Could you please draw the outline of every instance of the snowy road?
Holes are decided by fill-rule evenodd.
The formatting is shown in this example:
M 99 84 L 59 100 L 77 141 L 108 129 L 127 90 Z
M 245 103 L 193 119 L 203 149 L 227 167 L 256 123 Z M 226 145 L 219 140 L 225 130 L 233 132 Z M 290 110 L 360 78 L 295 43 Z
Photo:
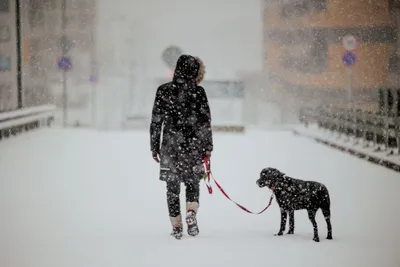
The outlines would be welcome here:
M 279 211 L 276 203 L 262 215 L 250 215 L 240 210 L 221 195 L 214 185 L 214 194 L 210 196 L 203 184 L 199 217 L 200 235 L 195 239 L 185 236 L 180 242 L 171 237 L 163 182 L 158 182 L 158 165 L 153 162 L 149 153 L 147 132 L 100 133 L 88 130 L 76 130 L 46 129 L 0 143 L 0 267 L 81 267 L 202 266 L 257 267 L 325 266 L 344 267 L 371 266 L 400 267 L 400 193 L 400 175 L 300 137 L 296 137 L 288 132 L 251 132 L 244 135 L 216 134 L 212 164 L 214 175 L 232 197 L 252 210 L 259 211 L 267 204 L 271 192 L 257 187 L 255 182 L 262 167 L 274 166 L 295 177 L 320 181 L 326 184 L 331 193 L 333 233 L 334 241 L 326 240 L 326 226 L 320 210 L 317 215 L 321 243 L 312 242 L 312 227 L 305 211 L 297 211 L 295 236 L 274 237 L 279 225 Z

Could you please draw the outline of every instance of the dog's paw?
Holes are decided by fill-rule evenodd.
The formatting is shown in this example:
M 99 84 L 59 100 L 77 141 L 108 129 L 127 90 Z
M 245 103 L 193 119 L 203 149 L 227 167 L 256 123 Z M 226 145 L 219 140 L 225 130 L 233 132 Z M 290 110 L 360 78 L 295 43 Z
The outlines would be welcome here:
M 332 236 L 328 235 L 327 238 L 328 240 L 332 240 L 333 239 Z
M 294 230 L 290 230 L 286 233 L 289 235 L 293 235 L 294 234 Z
M 278 232 L 278 233 L 273 236 L 282 236 L 283 234 L 283 232 Z
M 321 242 L 320 241 L 319 237 L 315 237 L 314 236 L 313 241 L 317 242 Z

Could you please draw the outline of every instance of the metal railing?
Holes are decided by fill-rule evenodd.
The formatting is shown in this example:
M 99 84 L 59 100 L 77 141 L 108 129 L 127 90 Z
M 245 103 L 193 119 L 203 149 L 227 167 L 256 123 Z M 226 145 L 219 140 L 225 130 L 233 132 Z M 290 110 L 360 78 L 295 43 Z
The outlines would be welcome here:
M 41 106 L 19 109 L 14 111 L 6 112 L 0 114 L 0 140 L 25 132 L 36 129 L 42 127 L 46 127 L 51 125 L 54 120 L 54 112 L 57 108 L 53 105 L 45 105 Z
M 364 147 L 375 147 L 376 152 L 377 151 L 381 150 L 381 146 L 390 153 L 388 154 L 394 154 L 394 149 L 400 149 L 400 114 L 397 112 L 386 111 L 382 110 L 377 113 L 358 110 L 354 110 L 339 108 L 330 108 L 323 107 L 315 109 L 302 109 L 300 113 L 300 120 L 304 125 L 308 126 L 309 123 L 316 123 L 319 129 L 325 129 L 355 139 L 355 144 L 362 143 Z

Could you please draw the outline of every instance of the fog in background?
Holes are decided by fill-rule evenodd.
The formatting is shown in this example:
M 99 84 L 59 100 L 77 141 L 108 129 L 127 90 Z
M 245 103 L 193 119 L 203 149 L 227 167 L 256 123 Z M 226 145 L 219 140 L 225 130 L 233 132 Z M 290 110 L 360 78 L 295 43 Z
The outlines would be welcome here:
M 206 63 L 206 80 L 239 80 L 239 72 L 260 72 L 263 67 L 261 9 L 259 0 L 240 1 L 210 0 L 204 1 L 182 0 L 164 1 L 160 0 L 134 1 L 120 0 L 114 1 L 100 0 L 98 4 L 97 47 L 100 83 L 97 91 L 103 96 L 97 97 L 97 107 L 103 107 L 101 111 L 96 111 L 98 127 L 117 127 L 124 121 L 126 116 L 148 118 L 156 89 L 160 84 L 168 79 L 170 71 L 161 58 L 164 49 L 171 45 L 178 46 L 186 53 L 198 56 Z M 111 98 L 114 105 L 110 106 Z
M 235 79 L 237 71 L 261 71 L 263 59 L 262 46 L 262 25 L 260 1 L 256 0 L 241 1 L 237 0 L 206 0 L 202 1 L 186 0 L 133 0 L 118 0 L 114 1 L 100 0 L 99 5 L 98 32 L 98 43 L 101 62 L 106 63 L 102 56 L 107 57 L 121 53 L 124 57 L 140 62 L 140 67 L 146 75 L 152 78 L 165 77 L 167 73 L 167 69 L 161 58 L 162 51 L 169 45 L 176 45 L 180 47 L 186 52 L 201 57 L 207 66 L 207 77 L 211 79 Z
M 186 53 L 198 56 L 206 63 L 206 73 L 204 86 L 210 98 L 213 121 L 218 124 L 235 124 L 254 126 L 277 124 L 298 123 L 299 111 L 304 107 L 315 107 L 319 105 L 334 105 L 342 107 L 354 102 L 356 108 L 376 110 L 378 103 L 378 90 L 400 85 L 399 64 L 400 47 L 397 28 L 400 24 L 399 8 L 389 1 L 334 0 L 265 0 L 212 0 L 203 1 L 181 0 L 146 0 L 138 1 L 116 0 L 34 0 L 21 2 L 19 13 L 21 26 L 20 51 L 16 48 L 17 8 L 13 5 L 1 5 L 0 22 L 8 24 L 0 27 L 1 79 L 4 83 L 0 86 L 0 110 L 4 112 L 17 108 L 47 104 L 57 104 L 57 121 L 69 125 L 86 126 L 103 129 L 132 127 L 135 123 L 147 128 L 156 89 L 159 85 L 171 79 L 171 69 L 163 62 L 162 53 L 169 46 L 177 46 Z M 360 43 L 355 49 L 357 61 L 352 67 L 352 77 L 348 78 L 348 72 L 342 58 L 346 51 L 341 43 L 343 36 L 354 35 Z M 213 86 L 206 82 L 219 80 L 229 83 L 237 80 L 244 82 L 235 89 Z M 63 48 L 72 65 L 64 75 L 57 64 L 63 55 Z M 217 97 L 211 95 L 218 90 L 227 92 Z M 17 74 L 17 64 L 21 66 L 21 78 Z M 349 87 L 355 90 L 350 95 Z

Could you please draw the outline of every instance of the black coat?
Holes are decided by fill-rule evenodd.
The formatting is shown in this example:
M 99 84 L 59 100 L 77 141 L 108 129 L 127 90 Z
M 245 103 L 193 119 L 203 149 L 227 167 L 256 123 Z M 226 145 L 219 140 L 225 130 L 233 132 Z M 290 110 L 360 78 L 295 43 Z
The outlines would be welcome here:
M 173 81 L 160 86 L 157 90 L 153 107 L 150 129 L 150 141 L 151 151 L 160 154 L 161 180 L 169 180 L 176 179 L 182 182 L 189 182 L 193 179 L 200 178 L 199 173 L 202 167 L 202 159 L 207 151 L 213 151 L 213 143 L 211 125 L 211 116 L 207 96 L 203 87 L 197 85 L 195 81 L 198 72 L 198 68 L 188 65 L 188 61 L 193 61 L 194 57 L 187 56 L 179 58 L 176 68 Z

